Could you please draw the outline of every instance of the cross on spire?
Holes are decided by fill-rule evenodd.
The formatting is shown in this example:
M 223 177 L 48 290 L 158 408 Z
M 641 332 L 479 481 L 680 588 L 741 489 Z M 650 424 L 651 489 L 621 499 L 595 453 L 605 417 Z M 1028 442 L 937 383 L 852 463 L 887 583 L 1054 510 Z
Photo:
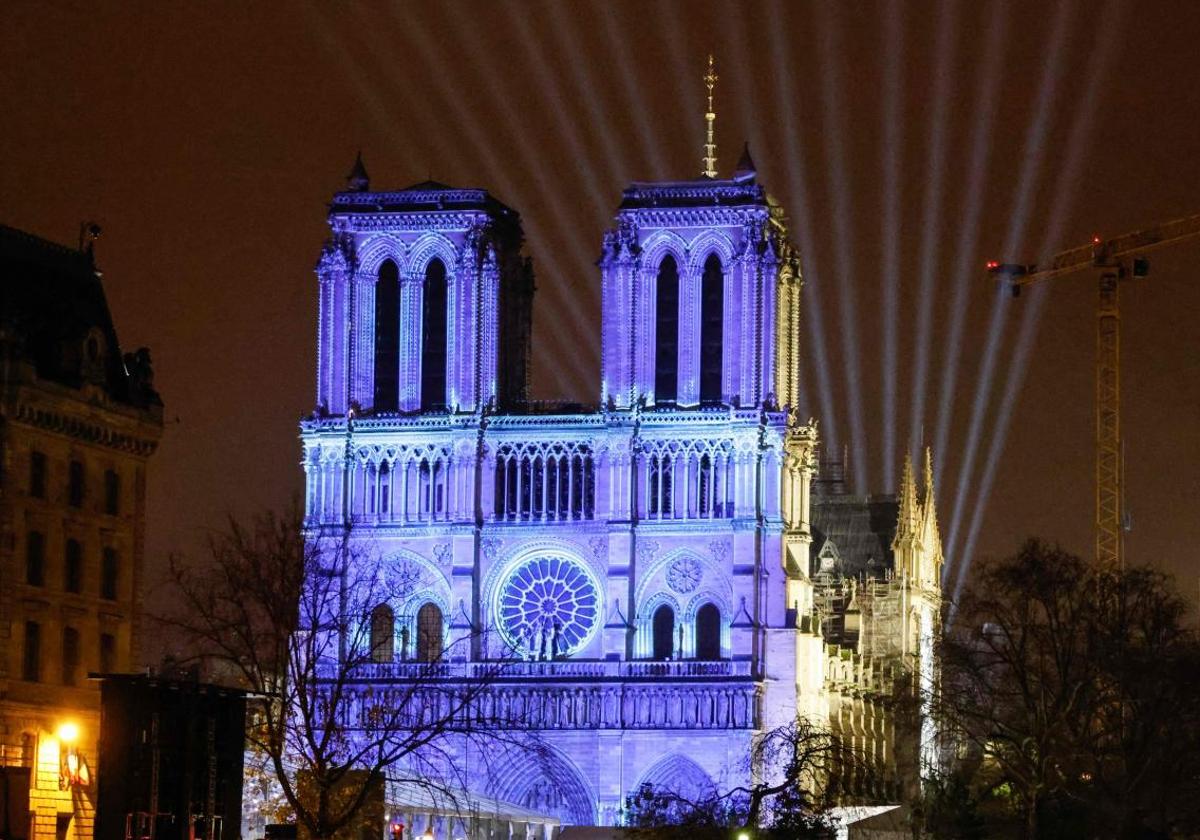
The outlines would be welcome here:
M 718 79 L 715 69 L 713 56 L 709 53 L 707 71 L 703 79 L 707 89 L 706 131 L 705 154 L 703 158 L 703 167 L 702 174 L 709 178 L 716 178 L 718 174 L 716 168 L 717 164 L 716 147 L 714 135 L 714 125 L 716 117 L 713 97 L 715 84 Z

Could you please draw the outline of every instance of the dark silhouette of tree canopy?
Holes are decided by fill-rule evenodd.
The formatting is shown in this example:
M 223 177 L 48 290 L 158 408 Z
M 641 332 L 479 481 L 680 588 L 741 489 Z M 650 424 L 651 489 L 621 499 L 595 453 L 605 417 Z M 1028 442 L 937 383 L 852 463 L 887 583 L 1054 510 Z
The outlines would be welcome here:
M 756 737 L 745 767 L 753 782 L 721 792 L 715 789 L 691 795 L 669 787 L 644 785 L 627 803 L 628 819 L 636 834 L 663 840 L 728 840 L 733 830 L 746 828 L 781 837 L 831 838 L 836 835 L 828 810 L 836 801 L 837 779 L 864 765 L 865 761 L 832 733 L 800 717 L 789 723 Z
M 943 727 L 956 739 L 974 787 L 999 818 L 1009 815 L 1023 822 L 1023 837 L 1142 837 L 1148 832 L 1200 826 L 1200 644 L 1186 621 L 1186 604 L 1167 576 L 1148 568 L 1100 569 L 1062 550 L 1031 539 L 1013 557 L 985 565 L 958 607 L 953 627 L 941 644 L 942 681 L 935 707 Z

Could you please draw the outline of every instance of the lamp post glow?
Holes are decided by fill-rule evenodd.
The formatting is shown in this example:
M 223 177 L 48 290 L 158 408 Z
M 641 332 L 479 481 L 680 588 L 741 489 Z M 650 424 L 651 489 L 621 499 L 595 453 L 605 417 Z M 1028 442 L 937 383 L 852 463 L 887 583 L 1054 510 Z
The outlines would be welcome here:
M 56 732 L 57 739 L 65 745 L 73 744 L 78 740 L 80 732 L 78 724 L 68 721 L 60 724 Z
M 61 790 L 66 790 L 71 787 L 80 784 L 83 780 L 83 766 L 80 754 L 76 745 L 80 735 L 80 729 L 77 723 L 70 721 L 65 721 L 57 727 L 56 736 L 59 742 L 60 765 L 59 780 L 59 786 Z

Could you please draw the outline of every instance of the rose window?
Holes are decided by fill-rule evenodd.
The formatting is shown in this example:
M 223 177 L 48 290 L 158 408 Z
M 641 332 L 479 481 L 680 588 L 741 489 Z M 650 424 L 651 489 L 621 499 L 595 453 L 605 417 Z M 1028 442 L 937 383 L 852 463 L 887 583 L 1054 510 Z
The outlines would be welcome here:
M 500 629 L 506 640 L 519 654 L 543 658 L 570 655 L 585 645 L 593 635 L 599 623 L 600 600 L 597 582 L 587 569 L 578 562 L 561 556 L 547 555 L 526 560 L 511 571 L 498 592 L 497 601 Z
M 668 584 L 676 591 L 682 593 L 689 593 L 696 589 L 700 581 L 701 575 L 701 569 L 699 563 L 692 557 L 683 557 L 676 560 L 670 567 L 667 573 Z

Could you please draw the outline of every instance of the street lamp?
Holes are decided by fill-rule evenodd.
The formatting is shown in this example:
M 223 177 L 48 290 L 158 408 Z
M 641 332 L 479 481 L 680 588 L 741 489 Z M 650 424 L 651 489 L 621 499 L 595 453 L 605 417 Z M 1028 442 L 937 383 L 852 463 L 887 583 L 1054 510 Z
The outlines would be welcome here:
M 80 729 L 77 723 L 70 721 L 64 721 L 57 728 L 56 735 L 59 742 L 60 758 L 60 789 L 65 790 L 72 786 L 80 784 L 83 778 L 83 764 L 77 746 L 80 734 Z

